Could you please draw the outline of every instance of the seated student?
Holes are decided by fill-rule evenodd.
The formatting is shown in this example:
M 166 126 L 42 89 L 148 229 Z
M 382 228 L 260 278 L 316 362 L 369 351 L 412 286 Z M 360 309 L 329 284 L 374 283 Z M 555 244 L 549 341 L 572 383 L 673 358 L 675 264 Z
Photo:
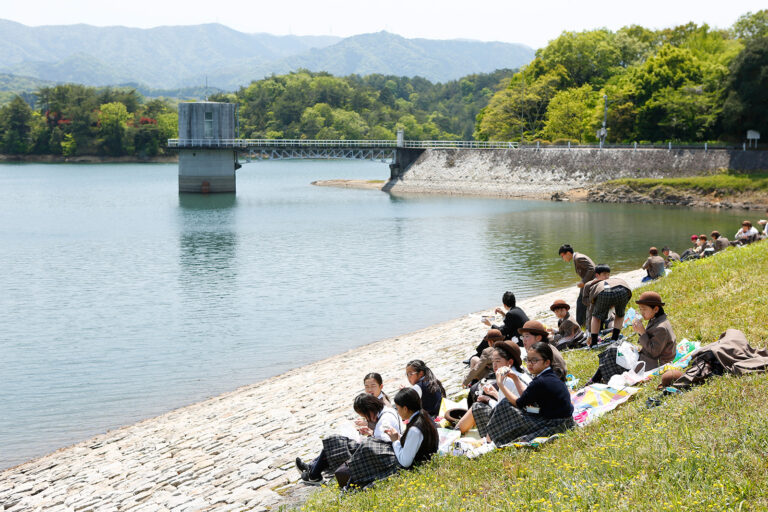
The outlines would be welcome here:
M 699 255 L 699 257 L 703 257 L 710 256 L 715 253 L 712 244 L 708 241 L 708 237 L 704 234 L 700 234 L 698 238 L 696 251 Z
M 390 441 L 389 430 L 401 431 L 400 420 L 397 413 L 391 407 L 385 407 L 381 400 L 367 393 L 362 393 L 355 397 L 354 404 L 354 409 L 362 418 L 361 423 L 357 423 L 360 434 L 369 438 L 388 443 Z M 302 480 L 310 484 L 322 482 L 322 472 L 328 468 L 328 462 L 326 446 L 324 441 L 324 447 L 319 456 L 310 463 L 306 463 L 297 456 L 295 463 L 301 474 Z M 355 442 L 346 437 L 337 435 L 332 437 L 342 439 L 346 442 Z M 367 422 L 373 422 L 374 428 L 367 427 Z
M 371 372 L 364 377 L 364 386 L 365 392 L 376 397 L 382 401 L 385 406 L 391 406 L 390 400 L 383 390 L 383 381 L 381 376 L 379 373 Z
M 556 347 L 565 348 L 571 348 L 578 345 L 584 338 L 583 333 L 580 327 L 570 314 L 570 305 L 563 300 L 557 299 L 550 307 L 558 319 L 558 332 L 556 333 L 550 330 L 551 337 L 550 343 Z
M 734 241 L 738 242 L 741 244 L 747 244 L 752 242 L 756 240 L 758 235 L 757 229 L 753 227 L 750 221 L 746 220 L 742 222 L 742 227 L 738 230 L 734 236 Z
M 504 339 L 510 339 L 517 336 L 517 330 L 529 319 L 523 310 L 516 306 L 516 300 L 515 296 L 512 292 L 508 291 L 503 294 L 502 301 L 504 308 L 506 308 L 506 314 L 503 308 L 496 308 L 495 313 L 501 314 L 505 314 L 504 322 L 501 326 L 493 325 L 487 319 L 483 322 L 491 326 L 492 329 L 497 329 L 504 335 Z
M 511 378 L 506 373 L 502 381 L 496 380 L 494 384 L 489 384 L 482 390 L 483 394 L 478 397 L 456 426 L 463 434 L 475 426 L 474 413 L 477 405 L 482 410 L 482 414 L 489 416 L 491 411 L 507 393 L 511 393 L 518 398 L 520 393 Z M 508 368 L 510 373 L 515 373 L 524 387 L 530 382 L 530 378 L 522 367 L 521 353 L 520 348 L 517 344 L 505 341 L 496 344 L 492 350 L 493 371 L 497 372 L 501 367 Z M 504 382 L 502 387 L 499 383 Z M 500 396 L 499 389 L 503 395 Z
M 764 239 L 768 238 L 768 221 L 763 219 L 762 219 L 758 221 L 759 225 L 763 227 L 763 230 L 758 234 L 758 238 L 760 239 Z
M 545 343 L 549 343 L 549 333 L 544 325 L 538 321 L 528 321 L 519 331 L 526 351 L 535 344 L 540 342 Z M 559 350 L 553 346 L 552 349 L 553 357 L 551 366 L 554 372 L 562 381 L 566 381 L 567 371 L 566 363 Z
M 697 251 L 699 245 L 698 241 L 699 239 L 698 235 L 692 235 L 691 240 L 693 243 L 693 247 L 686 249 L 681 256 L 681 261 L 686 261 L 690 259 L 696 259 L 700 256 Z
M 643 319 L 648 321 L 647 327 L 643 327 L 642 321 L 638 318 L 633 322 L 633 328 L 639 335 L 639 360 L 645 362 L 645 371 L 651 370 L 673 361 L 677 351 L 675 334 L 663 308 L 664 303 L 657 292 L 647 291 L 642 293 L 636 302 L 639 312 Z M 622 367 L 616 363 L 617 347 L 611 347 L 599 355 L 600 362 L 598 370 L 589 382 L 607 383 L 613 375 L 624 373 L 627 369 Z
M 665 262 L 663 258 L 658 255 L 658 249 L 652 246 L 649 250 L 649 256 L 644 264 L 643 263 L 642 269 L 646 270 L 647 276 L 641 280 L 644 282 L 657 279 L 665 274 Z
M 467 387 L 473 384 L 474 382 L 483 378 L 492 370 L 491 358 L 494 344 L 504 339 L 504 335 L 498 329 L 490 329 L 476 349 L 476 354 L 470 358 L 470 368 L 468 373 L 462 383 L 462 387 Z
M 601 322 L 607 319 L 611 307 L 615 308 L 614 326 L 612 333 L 611 340 L 618 340 L 623 322 L 626 306 L 630 299 L 632 294 L 629 284 L 622 279 L 610 276 L 610 266 L 601 264 L 596 267 L 594 280 L 585 285 L 584 302 L 591 310 L 592 319 L 590 329 L 590 339 L 586 342 L 590 346 L 598 342 L 598 335 Z
M 711 232 L 711 236 L 713 241 L 714 252 L 719 252 L 725 249 L 730 246 L 730 241 L 726 237 L 721 235 L 717 230 Z
M 662 250 L 662 254 L 664 255 L 665 267 L 670 269 L 671 264 L 675 262 L 680 262 L 681 258 L 679 254 L 675 252 L 670 250 L 669 246 L 665 246 Z
M 512 378 L 519 393 L 519 397 L 505 391 L 505 398 L 486 416 L 482 407 L 477 404 L 473 405 L 473 411 L 480 435 L 500 446 L 519 440 L 530 440 L 537 437 L 549 436 L 575 426 L 572 416 L 573 407 L 568 389 L 552 370 L 552 346 L 546 343 L 539 342 L 532 345 L 527 351 L 526 365 L 530 373 L 535 376 L 525 388 L 516 373 L 508 372 L 509 368 L 500 368 L 497 373 L 497 379 L 502 380 L 506 375 Z
M 436 417 L 439 413 L 442 399 L 445 395 L 445 390 L 442 384 L 434 375 L 422 360 L 411 360 L 406 366 L 406 376 L 413 389 L 417 392 L 422 402 L 422 406 L 432 417 Z
M 404 468 L 409 468 L 429 460 L 433 454 L 437 452 L 439 438 L 434 422 L 427 412 L 421 408 L 421 402 L 417 393 L 411 388 L 402 388 L 395 396 L 394 401 L 399 417 L 409 422 L 401 438 L 399 431 L 393 427 L 386 430 L 389 438 L 386 442 L 376 438 L 365 438 L 359 443 L 343 436 L 333 435 L 323 439 L 323 448 L 320 454 L 302 473 L 302 480 L 307 483 L 317 484 L 322 482 L 322 472 L 327 470 L 335 473 L 340 486 L 344 488 L 350 486 L 363 487 L 379 479 L 384 478 Z

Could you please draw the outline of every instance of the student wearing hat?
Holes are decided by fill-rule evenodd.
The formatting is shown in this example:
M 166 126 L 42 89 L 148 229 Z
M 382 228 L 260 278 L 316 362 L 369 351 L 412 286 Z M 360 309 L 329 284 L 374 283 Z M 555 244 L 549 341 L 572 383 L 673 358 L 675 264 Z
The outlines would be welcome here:
M 610 267 L 605 264 L 599 264 L 595 269 L 595 278 L 584 286 L 584 304 L 590 308 L 591 321 L 590 328 L 590 339 L 586 342 L 590 346 L 598 342 L 598 335 L 601 323 L 607 320 L 609 312 L 612 307 L 615 309 L 614 326 L 612 333 L 611 340 L 618 340 L 623 323 L 626 306 L 630 299 L 632 294 L 629 284 L 622 279 L 610 276 Z
M 719 252 L 729 247 L 730 241 L 726 237 L 721 235 L 717 230 L 711 232 L 711 236 L 713 241 L 714 252 Z
M 663 308 L 665 304 L 657 292 L 647 291 L 642 293 L 636 302 L 641 317 L 648 322 L 645 327 L 639 318 L 634 321 L 633 328 L 639 336 L 639 360 L 645 362 L 645 371 L 651 370 L 673 361 L 677 351 L 675 334 Z M 617 347 L 611 347 L 599 355 L 600 362 L 599 367 L 591 382 L 608 382 L 613 375 L 620 374 L 628 370 L 616 364 Z
M 526 350 L 530 349 L 535 343 L 549 343 L 549 332 L 541 322 L 533 320 L 527 322 L 519 330 L 524 346 Z M 552 369 L 557 376 L 564 382 L 566 380 L 567 370 L 566 363 L 559 350 L 553 346 L 552 349 Z
M 581 280 L 577 285 L 580 290 L 577 301 L 576 314 L 576 321 L 581 326 L 587 325 L 587 313 L 582 301 L 583 297 L 583 289 L 586 283 L 594 278 L 595 270 L 595 264 L 589 257 L 581 253 L 575 252 L 573 248 L 568 244 L 564 244 L 559 249 L 559 255 L 563 261 L 568 262 L 573 261 L 575 271 Z
M 644 264 L 643 263 L 642 269 L 646 270 L 647 276 L 641 280 L 645 282 L 657 279 L 665 274 L 665 262 L 663 258 L 658 255 L 658 249 L 652 246 L 649 250 L 649 256 Z
M 570 305 L 560 298 L 550 306 L 550 310 L 555 314 L 558 319 L 558 331 L 555 333 L 550 330 L 551 336 L 550 343 L 557 347 L 566 348 L 570 348 L 578 344 L 583 339 L 583 333 L 580 327 L 569 313 Z
M 699 246 L 698 240 L 699 240 L 698 235 L 691 235 L 691 241 L 694 245 L 692 247 L 685 250 L 681 256 L 681 261 L 686 261 L 690 259 L 695 259 L 699 257 L 697 250 Z
M 545 342 L 536 342 L 527 349 L 526 367 L 534 377 L 525 388 L 517 374 L 508 372 L 509 368 L 503 367 L 496 372 L 498 381 L 510 376 L 520 395 L 505 392 L 505 398 L 485 417 L 482 411 L 487 410 L 476 404 L 472 407 L 480 435 L 500 447 L 516 440 L 528 440 L 561 432 L 575 425 L 572 417 L 573 407 L 570 394 L 567 387 L 552 369 L 554 347 Z
M 470 358 L 470 369 L 467 375 L 462 382 L 462 387 L 468 387 L 476 381 L 485 377 L 488 373 L 492 372 L 492 363 L 491 359 L 495 343 L 504 340 L 504 335 L 498 329 L 490 329 L 476 349 L 476 354 Z
M 706 234 L 702 234 L 698 236 L 697 245 L 695 252 L 701 257 L 709 256 L 715 252 L 712 246 L 709 242 Z
M 670 268 L 671 264 L 675 262 L 680 262 L 681 258 L 679 254 L 675 252 L 670 250 L 669 246 L 662 247 L 662 252 L 665 263 L 665 268 Z

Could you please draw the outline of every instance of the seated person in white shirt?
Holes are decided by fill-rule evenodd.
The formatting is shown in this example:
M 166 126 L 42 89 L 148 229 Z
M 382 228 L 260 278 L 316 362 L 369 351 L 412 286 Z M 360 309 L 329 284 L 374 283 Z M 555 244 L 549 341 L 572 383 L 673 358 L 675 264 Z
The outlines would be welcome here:
M 753 227 L 750 221 L 746 220 L 742 222 L 742 227 L 737 232 L 734 236 L 734 239 L 742 243 L 749 243 L 753 241 L 757 238 L 758 234 L 757 229 Z
M 515 343 L 505 341 L 496 343 L 493 348 L 492 361 L 494 373 L 504 367 L 508 367 L 509 371 L 504 378 L 503 383 L 489 384 L 483 390 L 483 395 L 479 396 L 471 408 L 461 419 L 456 426 L 463 434 L 475 426 L 475 412 L 480 411 L 480 414 L 486 413 L 490 416 L 490 411 L 502 400 L 509 396 L 519 397 L 531 379 L 522 367 L 521 352 L 520 347 Z M 511 377 L 512 373 L 516 374 L 523 387 L 519 390 Z

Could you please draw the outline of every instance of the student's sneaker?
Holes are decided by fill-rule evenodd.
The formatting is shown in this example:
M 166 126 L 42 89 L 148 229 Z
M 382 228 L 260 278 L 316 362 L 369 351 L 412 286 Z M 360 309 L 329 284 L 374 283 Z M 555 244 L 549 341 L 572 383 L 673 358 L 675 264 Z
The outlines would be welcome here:
M 301 472 L 307 471 L 309 469 L 309 465 L 306 463 L 302 461 L 300 457 L 296 457 L 295 462 L 297 469 Z
M 315 479 L 311 478 L 308 470 L 304 470 L 301 475 L 301 479 L 305 484 L 310 485 L 314 485 L 318 486 L 323 484 L 324 481 L 322 477 Z

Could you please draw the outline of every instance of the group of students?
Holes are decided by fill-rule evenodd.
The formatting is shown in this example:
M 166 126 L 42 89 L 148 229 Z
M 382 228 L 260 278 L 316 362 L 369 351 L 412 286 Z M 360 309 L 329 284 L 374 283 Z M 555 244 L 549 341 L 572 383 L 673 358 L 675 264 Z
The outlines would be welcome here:
M 571 396 L 566 384 L 567 366 L 560 349 L 597 345 L 600 328 L 609 320 L 609 312 L 614 311 L 611 341 L 619 340 L 626 307 L 632 295 L 630 287 L 624 280 L 610 276 L 610 266 L 603 264 L 597 265 L 587 256 L 577 252 L 568 244 L 559 248 L 559 256 L 566 262 L 574 262 L 580 291 L 575 317 L 570 314 L 571 306 L 563 300 L 556 300 L 550 307 L 558 319 L 558 330 L 549 329 L 539 321 L 531 320 L 517 304 L 514 294 L 508 291 L 502 295 L 502 306 L 495 311 L 504 315 L 503 323 L 496 325 L 485 319 L 489 329 L 469 360 L 469 372 L 462 385 L 469 389 L 467 410 L 458 421 L 455 427 L 463 433 L 474 427 L 488 441 L 500 446 L 516 441 L 554 435 L 574 426 Z M 361 437 L 359 441 L 337 434 L 324 438 L 322 451 L 311 461 L 295 460 L 303 481 L 312 484 L 323 482 L 323 473 L 333 473 L 342 488 L 363 487 L 403 469 L 408 469 L 428 460 L 438 450 L 439 438 L 433 418 L 437 417 L 446 389 L 422 360 L 407 362 L 405 373 L 410 386 L 398 390 L 392 403 L 382 389 L 382 377 L 376 373 L 367 374 L 363 381 L 365 392 L 354 398 L 354 410 L 360 417 L 356 424 Z M 664 303 L 657 292 L 645 292 L 636 300 L 641 318 L 634 321 L 633 328 L 638 336 L 639 356 L 646 371 L 671 362 L 676 354 L 676 341 L 673 329 L 663 309 Z M 612 376 L 627 371 L 616 363 L 616 346 L 611 346 L 599 355 L 599 368 L 589 383 L 606 383 Z
M 708 238 L 706 234 L 694 235 L 690 236 L 693 246 L 685 250 L 682 255 L 670 251 L 665 247 L 666 252 L 664 260 L 668 269 L 672 262 L 684 261 L 706 257 L 732 246 L 746 245 L 756 241 L 768 238 L 768 221 L 760 219 L 759 224 L 764 227 L 762 231 L 758 231 L 749 220 L 743 220 L 741 227 L 735 234 L 732 241 L 717 231 L 712 231 Z

